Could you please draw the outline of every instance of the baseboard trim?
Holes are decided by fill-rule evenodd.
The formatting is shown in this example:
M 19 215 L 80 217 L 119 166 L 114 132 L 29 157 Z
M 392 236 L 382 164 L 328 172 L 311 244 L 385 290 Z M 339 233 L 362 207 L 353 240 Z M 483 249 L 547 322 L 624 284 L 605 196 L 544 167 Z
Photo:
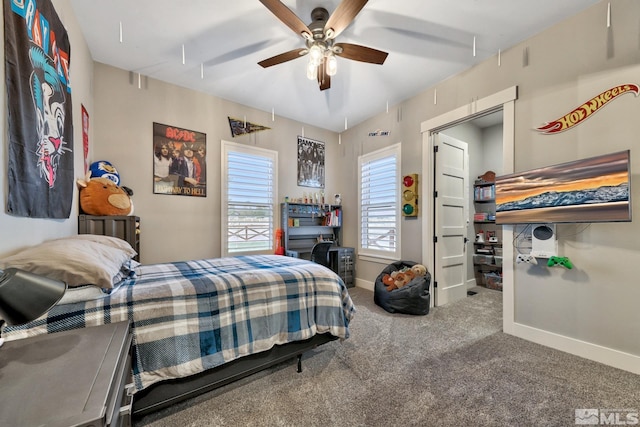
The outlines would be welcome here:
M 520 338 L 575 355 L 590 360 L 640 375 L 640 357 L 635 355 L 576 339 L 521 324 L 514 323 L 513 335 Z
M 355 281 L 355 286 L 357 287 L 366 289 L 373 292 L 375 288 L 375 283 L 370 281 L 365 280 L 356 278 Z

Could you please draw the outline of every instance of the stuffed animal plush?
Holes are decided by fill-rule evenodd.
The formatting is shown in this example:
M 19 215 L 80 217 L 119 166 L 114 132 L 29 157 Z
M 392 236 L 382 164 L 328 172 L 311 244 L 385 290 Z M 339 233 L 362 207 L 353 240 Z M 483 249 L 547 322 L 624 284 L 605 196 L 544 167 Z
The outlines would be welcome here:
M 396 278 L 399 272 L 400 271 L 394 271 L 389 274 L 386 274 L 383 278 L 383 283 L 385 284 L 387 291 L 391 291 L 395 289 L 397 289 L 396 282 Z
M 80 206 L 83 212 L 90 215 L 104 216 L 115 215 L 132 215 L 134 210 L 132 199 L 133 191 L 126 187 L 120 186 L 108 178 L 91 178 L 91 172 L 88 172 L 84 179 L 78 179 L 77 183 L 80 193 Z
M 116 168 L 109 162 L 104 160 L 100 160 L 92 163 L 89 169 L 91 178 L 105 178 L 109 179 L 115 183 L 116 185 L 120 185 L 120 177 L 118 172 Z
M 402 287 L 407 283 L 408 283 L 407 278 L 407 276 L 402 272 L 398 272 L 395 276 L 395 280 L 394 284 L 397 289 L 398 287 L 398 289 Z
M 413 269 L 406 269 L 403 271 L 405 275 L 407 277 L 408 283 L 416 277 L 415 271 L 414 273 Z
M 383 276 L 383 283 L 389 292 L 395 289 L 400 289 L 412 281 L 416 277 L 426 276 L 427 268 L 421 264 L 417 264 L 410 268 L 406 267 L 400 270 L 397 270 Z
M 407 268 L 405 269 L 400 270 L 396 277 L 395 285 L 397 289 L 399 289 L 410 283 L 416 276 L 416 275 L 412 269 Z
M 382 281 L 388 291 L 390 291 L 396 288 L 395 285 L 395 279 L 389 274 L 385 274 L 382 279 Z
M 415 264 L 411 269 L 415 274 L 417 276 L 425 276 L 427 272 L 427 270 L 425 266 L 421 264 Z

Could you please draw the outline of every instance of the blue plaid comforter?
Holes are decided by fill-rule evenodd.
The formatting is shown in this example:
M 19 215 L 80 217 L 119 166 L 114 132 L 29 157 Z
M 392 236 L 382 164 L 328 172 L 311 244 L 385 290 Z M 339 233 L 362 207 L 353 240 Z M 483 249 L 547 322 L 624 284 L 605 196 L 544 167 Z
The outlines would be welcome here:
M 348 324 L 356 311 L 343 281 L 330 270 L 318 264 L 290 257 L 268 255 L 264 256 L 244 256 L 138 266 L 136 277 L 124 280 L 110 295 L 96 300 L 55 306 L 48 314 L 31 323 L 6 328 L 2 336 L 9 340 L 127 320 L 133 325 L 133 368 L 136 390 L 141 390 L 158 381 L 188 376 L 250 354 L 268 350 L 275 345 L 310 338 L 318 333 L 329 333 L 340 338 L 349 338 Z

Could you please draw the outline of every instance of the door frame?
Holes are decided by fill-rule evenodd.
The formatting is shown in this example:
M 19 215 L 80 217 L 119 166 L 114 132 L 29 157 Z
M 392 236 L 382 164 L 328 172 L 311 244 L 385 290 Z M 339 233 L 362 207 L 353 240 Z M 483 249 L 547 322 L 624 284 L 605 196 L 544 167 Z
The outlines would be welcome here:
M 434 256 L 427 256 L 433 253 L 434 223 L 433 206 L 434 182 L 433 173 L 435 160 L 432 135 L 445 129 L 473 119 L 488 113 L 503 110 L 503 174 L 514 172 L 515 106 L 515 101 L 517 97 L 517 86 L 513 86 L 483 98 L 474 100 L 468 104 L 421 123 L 422 145 L 422 167 L 424 184 L 421 191 L 421 198 L 425 203 L 422 218 L 422 247 L 423 259 L 427 260 L 427 267 L 433 274 L 430 291 L 433 296 L 433 285 L 436 280 L 434 268 Z M 513 334 L 515 321 L 514 310 L 514 280 L 513 247 L 509 245 L 503 245 L 503 332 Z M 503 230 L 503 242 L 511 242 L 513 238 L 513 225 L 504 225 Z

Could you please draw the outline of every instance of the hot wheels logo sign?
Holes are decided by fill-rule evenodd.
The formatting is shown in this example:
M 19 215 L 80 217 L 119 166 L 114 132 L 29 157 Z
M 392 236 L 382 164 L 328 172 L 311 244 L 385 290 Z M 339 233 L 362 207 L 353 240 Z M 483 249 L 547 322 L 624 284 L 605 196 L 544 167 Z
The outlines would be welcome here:
M 562 117 L 534 129 L 545 134 L 553 134 L 561 132 L 575 126 L 585 120 L 608 103 L 619 96 L 626 93 L 633 93 L 638 96 L 640 89 L 638 85 L 634 84 L 627 84 L 614 87 L 596 96 Z

